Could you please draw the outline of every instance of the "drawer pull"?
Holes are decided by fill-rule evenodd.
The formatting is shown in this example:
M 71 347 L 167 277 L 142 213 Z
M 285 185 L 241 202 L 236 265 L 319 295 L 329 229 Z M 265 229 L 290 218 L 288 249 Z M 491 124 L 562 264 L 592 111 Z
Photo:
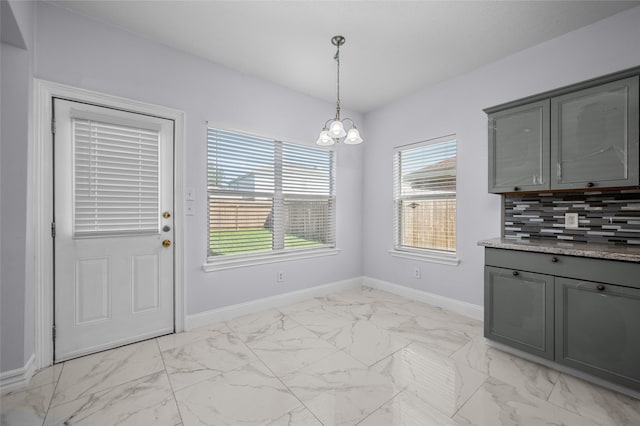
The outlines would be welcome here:
M 513 271 L 512 274 L 514 276 L 518 276 L 519 274 L 519 272 L 517 271 Z
M 555 263 L 559 261 L 558 260 L 556 257 L 552 257 L 551 260 L 551 262 Z
M 515 186 L 514 189 L 514 191 L 518 191 L 521 189 L 517 186 Z
M 592 182 L 588 182 L 587 185 L 587 187 L 592 188 L 590 187 L 594 187 L 594 183 Z
M 599 291 L 603 291 L 605 290 L 605 286 L 601 284 L 597 285 L 597 290 Z

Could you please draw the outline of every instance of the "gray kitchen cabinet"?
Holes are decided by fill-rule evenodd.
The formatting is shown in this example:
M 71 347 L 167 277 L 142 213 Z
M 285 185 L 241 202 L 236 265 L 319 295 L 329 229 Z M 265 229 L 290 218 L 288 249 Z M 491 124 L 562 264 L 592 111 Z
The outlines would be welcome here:
M 484 336 L 491 340 L 593 375 L 640 392 L 640 263 L 603 259 L 486 247 L 485 254 Z
M 640 154 L 639 81 L 640 67 L 494 107 L 484 110 L 488 115 L 488 192 L 493 193 L 504 193 L 554 190 L 627 187 L 640 185 Z
M 557 362 L 601 377 L 629 388 L 640 389 L 640 289 L 564 278 L 557 278 L 555 282 L 556 303 L 555 326 L 555 358 Z
M 638 76 L 636 76 L 551 98 L 551 189 L 573 189 L 578 188 L 635 186 L 639 184 L 638 103 Z
M 550 100 L 545 100 L 494 113 L 489 115 L 489 192 L 495 193 L 540 190 L 549 189 L 549 168 L 548 155 L 550 147 L 549 126 L 549 118 Z
M 491 339 L 530 353 L 550 359 L 554 357 L 553 340 L 553 309 L 554 297 L 552 276 L 521 271 L 487 266 L 485 270 L 485 336 Z

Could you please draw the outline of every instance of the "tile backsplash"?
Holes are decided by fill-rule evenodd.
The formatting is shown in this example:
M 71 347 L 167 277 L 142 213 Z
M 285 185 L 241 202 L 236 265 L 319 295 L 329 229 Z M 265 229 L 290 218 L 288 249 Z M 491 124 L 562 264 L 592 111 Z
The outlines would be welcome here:
M 640 245 L 640 189 L 631 190 L 541 193 L 537 194 L 508 194 L 504 196 L 504 237 L 511 239 L 521 238 L 563 240 L 599 243 Z M 565 228 L 565 213 L 577 213 L 579 217 L 579 226 L 575 229 Z

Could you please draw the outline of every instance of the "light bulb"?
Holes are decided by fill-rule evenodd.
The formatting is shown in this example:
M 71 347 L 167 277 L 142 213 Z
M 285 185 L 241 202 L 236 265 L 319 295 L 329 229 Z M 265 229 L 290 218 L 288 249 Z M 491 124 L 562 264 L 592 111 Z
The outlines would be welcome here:
M 340 120 L 335 120 L 330 124 L 329 128 L 329 132 L 333 138 L 341 138 L 345 136 L 346 134 L 343 124 Z
M 361 137 L 357 128 L 353 127 L 348 132 L 346 137 L 344 141 L 345 144 L 358 144 L 363 142 L 363 140 Z
M 330 135 L 328 130 L 322 130 L 316 142 L 318 145 L 325 146 L 329 146 L 334 144 L 335 140 Z

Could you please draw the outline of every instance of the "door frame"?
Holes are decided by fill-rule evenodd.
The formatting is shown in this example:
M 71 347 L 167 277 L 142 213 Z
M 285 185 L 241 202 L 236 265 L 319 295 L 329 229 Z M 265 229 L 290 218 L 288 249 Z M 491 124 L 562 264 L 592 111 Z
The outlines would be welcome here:
M 179 110 L 61 84 L 34 78 L 34 146 L 31 178 L 33 183 L 32 206 L 34 257 L 34 273 L 35 299 L 34 303 L 35 347 L 35 368 L 39 369 L 53 364 L 53 248 L 51 228 L 53 212 L 53 177 L 52 106 L 54 97 L 60 98 L 161 117 L 174 121 L 174 315 L 175 332 L 184 331 L 186 308 L 184 269 L 184 149 L 185 113 Z

